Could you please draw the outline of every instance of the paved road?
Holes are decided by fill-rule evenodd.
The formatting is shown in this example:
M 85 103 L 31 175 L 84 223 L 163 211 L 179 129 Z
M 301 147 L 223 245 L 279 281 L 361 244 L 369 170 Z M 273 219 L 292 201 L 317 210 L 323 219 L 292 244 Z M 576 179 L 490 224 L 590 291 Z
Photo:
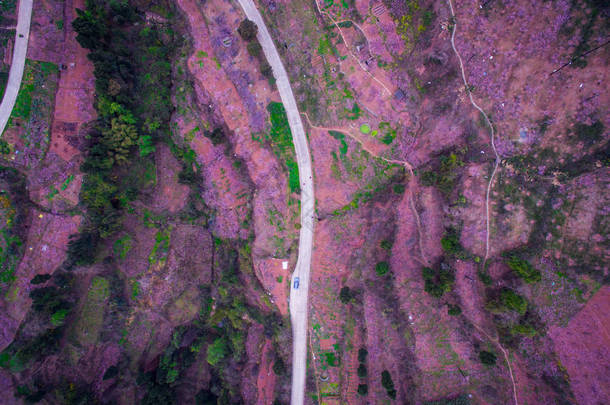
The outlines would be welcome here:
M 255 22 L 258 27 L 258 39 L 263 49 L 265 55 L 273 71 L 282 102 L 286 110 L 295 148 L 301 184 L 301 225 L 297 264 L 292 276 L 290 299 L 290 312 L 293 331 L 293 360 L 291 405 L 302 405 L 304 401 L 307 355 L 307 335 L 308 293 L 313 239 L 314 219 L 314 194 L 311 163 L 307 139 L 295 99 L 290 84 L 288 76 L 272 39 L 260 14 L 252 0 L 238 0 L 247 18 Z M 299 289 L 293 288 L 295 277 L 299 277 Z
M 9 76 L 4 96 L 0 105 L 0 135 L 3 134 L 6 125 L 9 119 L 17 98 L 23 75 L 28 43 L 33 0 L 20 0 L 19 4 L 18 17 L 12 62 L 10 69 Z

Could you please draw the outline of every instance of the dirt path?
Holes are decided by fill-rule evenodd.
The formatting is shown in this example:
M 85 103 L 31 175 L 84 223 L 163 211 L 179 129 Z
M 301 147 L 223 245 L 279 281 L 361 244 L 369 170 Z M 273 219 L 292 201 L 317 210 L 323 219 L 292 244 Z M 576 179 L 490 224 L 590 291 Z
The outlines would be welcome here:
M 490 193 L 495 175 L 501 161 L 500 157 L 495 146 L 495 130 L 488 116 L 482 108 L 475 102 L 471 92 L 468 88 L 468 82 L 466 78 L 464 65 L 461 57 L 455 45 L 455 36 L 457 29 L 457 21 L 451 0 L 448 0 L 451 16 L 453 20 L 453 28 L 451 36 L 451 44 L 454 52 L 458 59 L 460 67 L 462 79 L 471 103 L 484 117 L 486 122 L 490 129 L 490 137 L 491 145 L 495 155 L 494 167 L 486 190 L 486 198 L 485 202 L 486 208 L 486 241 L 485 245 L 486 251 L 482 266 L 484 266 L 489 257 L 489 248 L 490 220 L 489 207 Z M 512 386 L 515 405 L 518 405 L 516 385 L 508 353 L 502 346 L 497 338 L 493 338 L 477 325 L 473 325 L 499 347 L 503 354 L 509 369 Z
M 33 0 L 19 0 L 18 19 L 16 30 L 15 42 L 13 48 L 13 56 L 7 84 L 0 108 L 0 135 L 3 133 L 14 107 L 18 94 L 23 76 L 27 51 L 29 37 Z
M 335 131 L 344 133 L 355 141 L 367 152 L 371 155 L 388 163 L 402 165 L 407 169 L 410 175 L 409 180 L 409 199 L 410 207 L 414 215 L 418 232 L 418 239 L 421 258 L 420 262 L 426 267 L 429 263 L 425 253 L 423 246 L 422 229 L 420 217 L 416 208 L 413 195 L 415 195 L 418 188 L 418 183 L 414 174 L 412 165 L 407 161 L 404 161 L 386 158 L 373 151 L 369 148 L 356 136 L 344 128 L 323 127 L 314 125 L 306 112 L 302 112 L 306 119 L 309 126 L 315 129 L 326 131 Z
M 471 92 L 468 88 L 468 82 L 466 78 L 464 66 L 461 56 L 455 46 L 455 34 L 457 30 L 457 22 L 453 7 L 451 0 L 448 0 L 448 3 L 453 21 L 453 28 L 451 38 L 451 45 L 458 59 L 460 67 L 462 79 L 471 103 L 484 117 L 490 129 L 490 135 L 491 145 L 495 155 L 495 161 L 493 170 L 486 191 L 486 240 L 485 247 L 486 251 L 483 263 L 483 267 L 489 257 L 489 249 L 490 245 L 489 240 L 490 228 L 489 199 L 490 193 L 495 175 L 501 160 L 499 155 L 495 146 L 495 130 L 488 116 L 485 112 L 474 100 Z
M 388 96 L 391 96 L 391 92 L 384 84 L 365 68 L 358 58 L 352 53 L 350 49 L 349 44 L 346 39 L 341 28 L 332 16 L 328 12 L 321 10 L 317 0 L 314 0 L 318 11 L 321 14 L 325 14 L 332 22 L 336 26 L 350 56 L 355 59 L 358 64 L 362 69 L 365 72 L 374 80 L 379 83 L 388 94 Z M 370 43 L 363 30 L 358 26 L 364 35 L 370 50 Z M 340 22 L 352 22 L 352 24 L 357 25 L 353 21 L 349 20 L 348 19 Z

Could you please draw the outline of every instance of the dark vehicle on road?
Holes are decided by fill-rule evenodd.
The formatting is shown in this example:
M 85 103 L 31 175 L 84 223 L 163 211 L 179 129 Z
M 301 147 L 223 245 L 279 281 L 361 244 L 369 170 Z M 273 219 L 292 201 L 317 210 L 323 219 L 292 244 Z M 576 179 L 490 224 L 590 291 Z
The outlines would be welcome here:
M 299 284 L 300 282 L 299 277 L 295 277 L 294 281 L 293 286 L 294 289 L 298 289 L 299 288 Z

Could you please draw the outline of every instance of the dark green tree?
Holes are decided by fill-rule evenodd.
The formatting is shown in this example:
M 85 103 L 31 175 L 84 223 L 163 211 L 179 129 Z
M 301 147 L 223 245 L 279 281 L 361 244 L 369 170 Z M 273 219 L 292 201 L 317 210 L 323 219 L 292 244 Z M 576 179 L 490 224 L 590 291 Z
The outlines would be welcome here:
M 242 38 L 246 41 L 251 41 L 255 39 L 258 31 L 258 27 L 252 20 L 244 19 L 240 24 L 238 28 L 238 32 Z
M 483 364 L 492 366 L 496 364 L 497 358 L 496 354 L 488 351 L 480 351 L 479 354 L 479 358 L 480 360 Z

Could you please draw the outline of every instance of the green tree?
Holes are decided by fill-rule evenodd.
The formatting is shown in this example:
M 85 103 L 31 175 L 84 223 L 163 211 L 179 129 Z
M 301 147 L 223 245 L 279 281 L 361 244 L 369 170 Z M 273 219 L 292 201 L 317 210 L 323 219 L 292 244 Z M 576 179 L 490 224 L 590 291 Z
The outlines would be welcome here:
M 362 396 L 366 396 L 368 393 L 368 385 L 366 384 L 359 384 L 357 390 L 358 394 Z
M 211 366 L 215 366 L 223 359 L 228 355 L 228 347 L 227 342 L 224 338 L 220 337 L 215 340 L 212 344 L 208 346 L 207 353 L 207 361 Z
M 541 275 L 540 271 L 536 269 L 526 260 L 521 259 L 513 255 L 509 259 L 507 263 L 509 267 L 513 271 L 521 278 L 527 283 L 533 283 L 537 282 L 541 280 Z
M 460 243 L 458 234 L 454 229 L 450 229 L 441 239 L 441 245 L 443 249 L 447 254 L 454 255 L 461 253 L 463 249 Z
M 128 162 L 128 156 L 131 149 L 136 143 L 138 136 L 136 127 L 130 122 L 120 118 L 112 118 L 110 128 L 103 131 L 104 141 L 109 148 L 110 157 L 113 159 L 113 163 L 124 164 Z
M 480 360 L 483 364 L 492 366 L 496 364 L 497 358 L 496 354 L 488 351 L 480 351 L 479 354 L 479 358 Z
M 461 308 L 457 305 L 449 305 L 448 308 L 448 314 L 452 316 L 457 316 L 461 314 L 462 312 Z
M 383 276 L 389 272 L 390 268 L 389 264 L 387 262 L 383 261 L 377 263 L 375 269 L 377 275 L 379 276 Z
M 262 48 L 259 42 L 257 41 L 252 41 L 247 44 L 247 50 L 250 55 L 256 58 L 260 57 L 262 53 Z
M 435 269 L 428 267 L 424 267 L 422 270 L 422 274 L 425 284 L 424 288 L 427 293 L 434 297 L 439 298 L 445 293 L 451 291 L 455 278 L 452 269 L 443 263 L 440 267 Z
M 388 370 L 384 370 L 381 375 L 382 385 L 386 390 L 387 393 L 390 398 L 395 399 L 396 395 L 396 391 L 394 385 L 391 375 Z
M 349 287 L 347 286 L 343 286 L 340 291 L 340 292 L 339 296 L 342 303 L 346 304 L 350 302 L 353 296 L 351 291 Z
M 286 374 L 286 367 L 284 362 L 282 358 L 278 356 L 275 361 L 273 365 L 273 370 L 275 374 L 279 376 L 282 375 Z
M 361 363 L 360 362 L 358 369 L 357 368 L 357 373 L 360 378 L 366 378 L 367 376 L 367 369 L 365 365 Z
M 145 135 L 140 137 L 138 141 L 139 149 L 139 153 L 141 157 L 145 157 L 154 152 L 156 148 L 155 147 L 153 143 L 152 138 L 150 135 Z
M 393 245 L 391 241 L 385 239 L 380 242 L 380 247 L 383 249 L 387 250 L 391 250 Z
M 248 19 L 244 19 L 240 24 L 238 28 L 238 32 L 242 38 L 246 41 L 251 41 L 255 39 L 258 31 L 257 24 L 252 21 Z
M 361 363 L 365 363 L 367 358 L 368 353 L 367 349 L 363 347 L 359 349 L 358 354 L 358 361 Z
M 535 336 L 537 333 L 536 329 L 532 326 L 528 324 L 519 324 L 517 325 L 516 325 L 511 328 L 511 332 L 514 334 L 522 335 L 526 336 L 531 337 Z
M 500 301 L 503 306 L 509 310 L 513 310 L 523 315 L 527 310 L 527 302 L 524 297 L 521 296 L 510 289 L 503 289 L 500 296 Z

